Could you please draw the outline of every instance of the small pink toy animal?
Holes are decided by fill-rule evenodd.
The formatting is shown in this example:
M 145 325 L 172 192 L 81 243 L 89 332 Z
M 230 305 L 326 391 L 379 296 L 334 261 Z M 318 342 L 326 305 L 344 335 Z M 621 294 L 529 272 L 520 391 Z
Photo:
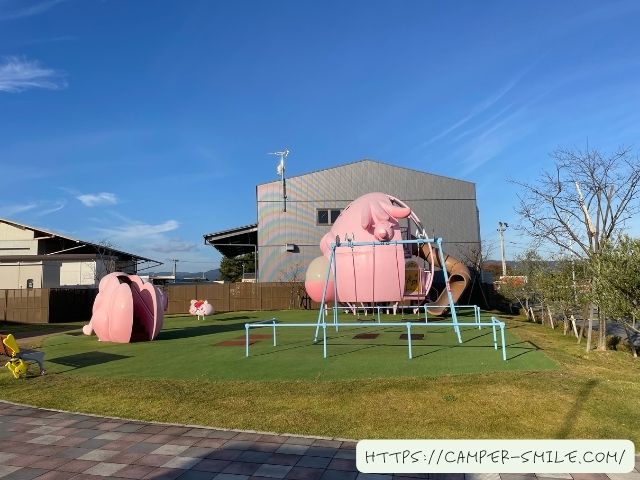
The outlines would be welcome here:
M 209 304 L 207 300 L 191 300 L 190 304 L 189 313 L 197 316 L 199 321 L 201 316 L 204 321 L 206 315 L 211 315 L 213 312 L 213 305 Z

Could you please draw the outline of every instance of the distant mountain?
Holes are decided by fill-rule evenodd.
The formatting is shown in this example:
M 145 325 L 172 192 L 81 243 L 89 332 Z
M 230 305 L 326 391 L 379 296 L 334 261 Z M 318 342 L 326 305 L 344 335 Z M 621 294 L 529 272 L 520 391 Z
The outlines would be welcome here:
M 176 274 L 177 280 L 183 280 L 186 278 L 200 278 L 203 276 L 203 272 L 177 272 Z M 211 281 L 218 280 L 220 276 L 220 272 L 219 269 L 212 269 L 204 272 L 204 276 L 207 280 Z M 169 276 L 173 274 L 171 271 L 164 271 L 162 272 L 149 272 L 148 275 L 161 276 Z

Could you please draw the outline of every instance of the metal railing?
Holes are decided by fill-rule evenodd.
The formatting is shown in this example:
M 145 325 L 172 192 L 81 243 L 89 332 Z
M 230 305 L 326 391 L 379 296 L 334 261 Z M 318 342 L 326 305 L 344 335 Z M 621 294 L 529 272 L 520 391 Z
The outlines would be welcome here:
M 501 329 L 500 330 L 502 357 L 503 361 L 507 361 L 505 335 L 505 323 L 492 316 L 490 322 L 475 321 L 473 322 L 439 322 L 435 323 L 393 322 L 379 322 L 373 323 L 377 326 L 384 327 L 391 327 L 404 326 L 407 330 L 408 352 L 408 358 L 413 359 L 412 327 L 432 327 L 447 326 L 456 327 L 471 326 L 480 328 L 486 326 L 492 327 L 493 336 L 494 350 L 498 350 L 497 328 Z M 280 323 L 275 317 L 271 319 L 255 322 L 245 324 L 245 357 L 250 357 L 250 329 L 257 328 L 271 327 L 272 331 L 273 347 L 277 346 L 277 328 L 287 327 L 296 328 L 313 328 L 320 327 L 322 330 L 323 358 L 327 358 L 327 327 L 333 326 L 324 322 L 319 324 L 315 323 Z M 372 323 L 354 323 L 340 323 L 339 326 L 344 327 L 369 327 Z

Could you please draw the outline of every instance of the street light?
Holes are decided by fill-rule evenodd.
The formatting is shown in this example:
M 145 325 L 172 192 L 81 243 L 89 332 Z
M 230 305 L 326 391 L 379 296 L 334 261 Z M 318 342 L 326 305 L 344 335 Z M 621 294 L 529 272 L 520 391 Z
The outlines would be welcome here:
M 508 227 L 508 223 L 499 221 L 498 226 L 497 232 L 498 230 L 500 237 L 501 248 L 502 268 L 502 275 L 506 277 L 506 263 L 505 256 L 504 233 Z

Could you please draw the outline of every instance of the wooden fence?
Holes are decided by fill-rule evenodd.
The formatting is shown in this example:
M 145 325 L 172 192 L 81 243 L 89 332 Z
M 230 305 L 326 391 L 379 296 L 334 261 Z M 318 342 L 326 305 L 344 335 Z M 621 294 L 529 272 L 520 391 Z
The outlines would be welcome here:
M 170 285 L 163 288 L 169 299 L 167 314 L 187 314 L 192 299 L 206 300 L 213 305 L 215 312 L 227 312 L 249 310 L 273 310 L 319 308 L 318 304 L 310 300 L 307 296 L 302 283 L 238 283 L 223 284 L 206 284 Z M 0 290 L 0 321 L 33 324 L 90 321 L 93 303 L 97 292 L 95 288 L 72 289 L 32 289 Z
M 168 285 L 163 288 L 168 297 L 168 305 L 167 314 L 187 314 L 192 299 L 205 300 L 212 304 L 215 312 L 220 312 L 301 309 L 319 309 L 319 304 L 312 301 L 306 294 L 303 283 L 200 283 Z M 98 290 L 94 288 L 73 289 L 67 288 L 41 289 L 0 290 L 0 322 L 30 323 L 34 324 L 83 321 L 88 322 L 91 317 L 93 303 Z M 494 292 L 485 291 L 483 296 L 477 288 L 461 297 L 461 303 L 474 303 L 486 308 L 487 299 L 489 308 L 509 308 L 508 303 Z
M 41 324 L 49 322 L 49 289 L 23 289 L 19 290 L 0 290 L 0 321 L 9 321 L 19 323 Z
M 169 300 L 167 314 L 187 314 L 191 299 L 206 300 L 212 304 L 216 312 L 225 312 L 255 310 L 317 309 L 319 304 L 312 302 L 306 294 L 303 283 L 235 283 L 215 284 L 171 285 L 164 288 Z

